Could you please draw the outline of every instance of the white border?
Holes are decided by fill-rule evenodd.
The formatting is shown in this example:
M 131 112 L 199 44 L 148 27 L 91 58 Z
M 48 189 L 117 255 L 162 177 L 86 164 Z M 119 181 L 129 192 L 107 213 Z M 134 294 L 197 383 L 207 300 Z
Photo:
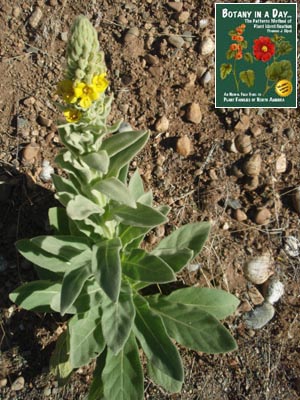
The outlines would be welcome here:
M 280 109 L 296 109 L 300 107 L 300 101 L 298 105 L 298 98 L 300 97 L 300 93 L 298 97 L 298 35 L 297 31 L 298 27 L 298 3 L 240 3 L 234 3 L 214 2 L 215 19 L 215 51 L 214 55 L 215 59 L 214 68 L 215 66 L 215 98 L 214 105 L 216 109 L 228 108 L 233 109 L 242 109 L 246 108 L 267 109 L 273 108 Z M 296 38 L 296 95 L 296 107 L 286 107 L 262 106 L 254 106 L 256 107 L 247 106 L 243 107 L 231 106 L 228 107 L 222 106 L 217 107 L 216 104 L 217 99 L 216 98 L 217 82 L 216 77 L 217 71 L 216 64 L 217 42 L 216 19 L 216 8 L 218 4 L 223 5 L 227 4 L 240 5 L 251 5 L 251 6 L 255 5 L 260 6 L 268 4 L 273 5 L 279 4 L 296 5 L 296 32 L 295 30 Z

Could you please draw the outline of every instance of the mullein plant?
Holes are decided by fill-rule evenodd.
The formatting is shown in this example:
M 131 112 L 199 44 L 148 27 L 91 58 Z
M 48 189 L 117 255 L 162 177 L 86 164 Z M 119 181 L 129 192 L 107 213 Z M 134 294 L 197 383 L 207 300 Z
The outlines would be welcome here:
M 73 371 L 96 360 L 94 375 L 87 400 L 143 400 L 143 371 L 140 358 L 140 349 L 144 351 L 149 379 L 171 392 L 180 392 L 184 379 L 182 362 L 175 342 L 200 352 L 219 353 L 231 351 L 237 347 L 234 339 L 220 321 L 236 310 L 238 299 L 223 290 L 193 287 L 178 289 L 165 296 L 162 284 L 176 281 L 176 275 L 200 253 L 211 227 L 208 222 L 186 224 L 161 240 L 152 251 L 145 251 L 142 244 L 146 234 L 156 226 L 166 223 L 169 206 L 154 206 L 151 191 L 145 191 L 138 169 L 128 178 L 129 163 L 148 140 L 148 131 L 135 131 L 119 132 L 120 122 L 110 127 L 106 122 L 112 99 L 104 93 L 108 85 L 104 55 L 100 52 L 96 31 L 84 15 L 74 21 L 67 48 L 65 77 L 58 85 L 58 93 L 63 102 L 59 105 L 66 121 L 57 128 L 64 147 L 56 159 L 56 163 L 66 174 L 52 175 L 57 197 L 62 206 L 49 209 L 49 219 L 53 234 L 18 241 L 16 245 L 19 252 L 35 265 L 39 280 L 23 284 L 10 294 L 10 299 L 24 309 L 46 313 L 58 312 L 69 317 L 64 330 L 58 339 L 50 361 L 50 368 L 61 384 L 65 384 Z M 151 285 L 153 289 L 145 296 L 143 289 Z

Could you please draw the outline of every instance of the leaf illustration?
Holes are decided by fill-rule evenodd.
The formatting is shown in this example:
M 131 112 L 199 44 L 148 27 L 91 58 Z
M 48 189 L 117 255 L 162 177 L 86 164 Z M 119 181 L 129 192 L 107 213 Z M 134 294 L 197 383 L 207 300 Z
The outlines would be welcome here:
M 235 55 L 235 51 L 229 49 L 226 53 L 226 58 L 229 59 L 233 58 Z
M 220 73 L 221 79 L 224 79 L 231 73 L 232 69 L 232 65 L 230 64 L 222 64 L 220 68 Z
M 283 60 L 278 62 L 273 62 L 270 66 L 266 67 L 265 73 L 267 78 L 270 80 L 274 81 L 278 81 L 282 79 L 284 79 L 291 80 L 293 75 L 291 62 L 287 60 Z
M 250 53 L 248 52 L 244 54 L 244 59 L 246 62 L 253 63 L 253 55 Z
M 276 53 L 277 57 L 284 55 L 289 53 L 293 48 L 290 43 L 289 41 L 281 41 L 277 44 L 276 49 Z
M 255 74 L 253 70 L 247 70 L 245 71 L 241 71 L 239 75 L 241 81 L 247 85 L 249 87 L 254 86 Z

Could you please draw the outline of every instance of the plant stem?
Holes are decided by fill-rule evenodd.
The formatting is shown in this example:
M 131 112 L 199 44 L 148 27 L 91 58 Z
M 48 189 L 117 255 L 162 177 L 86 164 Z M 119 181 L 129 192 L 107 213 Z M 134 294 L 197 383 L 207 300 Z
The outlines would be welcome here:
M 239 84 L 236 74 L 236 60 L 234 60 L 233 74 L 236 86 L 237 91 L 239 91 Z

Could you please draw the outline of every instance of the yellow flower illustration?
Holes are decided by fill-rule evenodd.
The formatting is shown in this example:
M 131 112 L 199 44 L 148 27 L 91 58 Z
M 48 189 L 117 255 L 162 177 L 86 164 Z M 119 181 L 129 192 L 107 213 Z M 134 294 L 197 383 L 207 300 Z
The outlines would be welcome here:
M 71 108 L 64 111 L 64 115 L 67 121 L 67 122 L 74 123 L 78 122 L 80 120 L 81 116 L 82 115 L 80 111 L 74 108 L 75 109 Z
M 103 93 L 106 89 L 107 88 L 109 83 L 107 79 L 106 78 L 106 73 L 103 73 L 99 75 L 96 75 L 93 77 L 92 84 L 96 87 L 98 92 L 101 93 Z
M 73 82 L 70 80 L 64 80 L 60 82 L 59 82 L 57 86 L 57 92 L 63 99 L 66 103 L 75 103 L 77 100 L 73 87 Z
M 83 82 L 78 82 L 74 88 L 74 92 L 77 99 L 80 99 L 79 103 L 80 107 L 85 108 L 89 108 L 91 105 L 93 101 L 97 100 L 99 96 L 99 92 L 94 84 L 90 85 L 89 85 Z

